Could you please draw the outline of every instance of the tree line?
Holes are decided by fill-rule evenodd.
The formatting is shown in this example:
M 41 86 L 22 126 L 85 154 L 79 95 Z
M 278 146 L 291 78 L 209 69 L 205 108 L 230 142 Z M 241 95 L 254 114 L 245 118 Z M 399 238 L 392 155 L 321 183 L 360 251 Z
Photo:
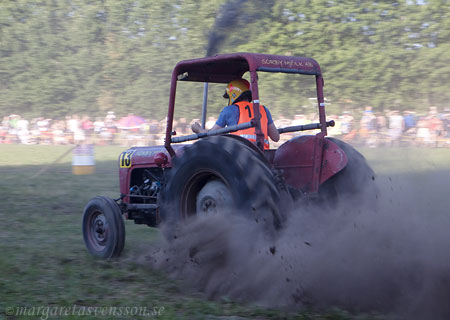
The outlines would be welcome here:
M 245 1 L 203 0 L 5 0 L 0 3 L 0 110 L 3 115 L 17 113 L 26 116 L 62 117 L 68 114 L 104 115 L 110 109 L 119 114 L 135 113 L 146 117 L 161 119 L 167 112 L 171 71 L 178 61 L 205 56 L 213 30 L 219 35 L 215 54 L 243 51 L 274 54 L 308 56 L 320 62 L 325 80 L 325 94 L 332 112 L 371 106 L 378 110 L 394 109 L 406 109 L 424 112 L 431 106 L 447 107 L 450 96 L 450 0 L 401 0 L 397 1 L 361 0 L 251 0 Z M 314 91 L 309 80 L 292 81 L 292 75 L 269 74 L 261 76 L 261 97 L 275 115 L 291 116 L 312 106 Z M 203 85 L 183 83 L 177 95 L 176 116 L 193 118 L 200 114 Z M 212 85 L 209 96 L 210 112 L 215 114 L 224 106 L 223 85 Z M 218 18 L 226 13 L 222 26 L 216 23 Z

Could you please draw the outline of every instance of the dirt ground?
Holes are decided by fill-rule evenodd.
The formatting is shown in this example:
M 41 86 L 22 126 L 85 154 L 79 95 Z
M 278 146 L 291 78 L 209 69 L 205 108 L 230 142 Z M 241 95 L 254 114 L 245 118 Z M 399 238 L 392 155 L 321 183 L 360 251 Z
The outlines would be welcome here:
M 360 198 L 356 201 L 340 201 L 332 208 L 324 206 L 299 204 L 289 215 L 286 225 L 275 238 L 267 237 L 254 222 L 241 216 L 226 213 L 219 216 L 193 220 L 180 231 L 178 238 L 169 244 L 163 240 L 149 249 L 140 260 L 154 268 L 166 270 L 171 277 L 185 281 L 191 286 L 205 293 L 212 299 L 227 297 L 234 300 L 260 304 L 264 306 L 299 310 L 307 308 L 319 309 L 337 307 L 356 312 L 378 312 L 398 318 L 429 319 L 450 319 L 450 265 L 448 256 L 450 251 L 450 171 L 439 171 L 378 175 L 376 181 L 379 191 L 375 205 Z

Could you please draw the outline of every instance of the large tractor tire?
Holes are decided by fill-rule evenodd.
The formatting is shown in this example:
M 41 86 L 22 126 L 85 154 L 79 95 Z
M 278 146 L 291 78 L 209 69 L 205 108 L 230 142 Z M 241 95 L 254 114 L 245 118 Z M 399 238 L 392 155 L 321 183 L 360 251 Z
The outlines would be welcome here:
M 335 204 L 336 202 L 343 201 L 367 202 L 374 204 L 378 196 L 378 190 L 375 181 L 375 173 L 369 165 L 363 155 L 346 142 L 333 138 L 326 138 L 339 146 L 346 154 L 348 161 L 346 167 L 321 185 L 319 191 L 320 198 L 326 203 L 331 203 Z
M 242 214 L 262 225 L 266 229 L 273 230 L 279 227 L 281 222 L 278 207 L 280 196 L 273 173 L 256 152 L 238 140 L 225 136 L 216 136 L 203 139 L 185 148 L 182 155 L 174 159 L 173 167 L 165 178 L 166 184 L 161 193 L 160 212 L 161 219 L 165 225 L 166 237 L 176 237 L 173 231 L 179 223 L 191 216 L 215 214 Z
M 99 196 L 90 200 L 84 210 L 82 225 L 83 236 L 85 244 L 89 252 L 93 255 L 100 258 L 107 259 L 119 256 L 124 248 L 125 238 L 125 233 L 124 220 L 120 209 L 116 202 L 108 197 Z

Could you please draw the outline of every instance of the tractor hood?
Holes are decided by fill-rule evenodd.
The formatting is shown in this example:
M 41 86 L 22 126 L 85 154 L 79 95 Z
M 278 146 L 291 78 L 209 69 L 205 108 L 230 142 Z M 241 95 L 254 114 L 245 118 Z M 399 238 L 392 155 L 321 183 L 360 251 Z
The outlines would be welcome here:
M 165 157 L 168 161 L 162 167 L 172 167 L 171 158 L 168 152 L 164 146 L 150 146 L 148 147 L 133 147 L 121 153 L 119 157 L 119 168 L 144 167 L 152 167 L 159 166 L 158 161 Z M 181 155 L 183 152 L 183 148 L 187 145 L 174 145 L 173 148 L 177 156 Z

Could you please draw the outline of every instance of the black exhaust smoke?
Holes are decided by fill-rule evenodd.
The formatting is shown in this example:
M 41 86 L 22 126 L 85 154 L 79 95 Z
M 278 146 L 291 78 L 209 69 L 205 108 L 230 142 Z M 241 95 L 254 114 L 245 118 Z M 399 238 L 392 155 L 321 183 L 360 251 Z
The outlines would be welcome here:
M 209 34 L 208 38 L 209 38 L 206 50 L 206 56 L 211 56 L 217 54 L 220 48 L 225 41 L 230 41 L 231 35 L 235 35 L 234 39 L 231 41 L 235 46 L 249 41 L 247 34 L 248 28 L 255 23 L 261 23 L 262 19 L 270 16 L 275 0 L 254 0 L 250 1 L 246 0 L 231 0 L 222 5 L 216 15 L 216 19 L 213 27 Z M 235 32 L 239 29 L 239 33 Z
M 217 14 L 215 22 L 212 30 L 209 35 L 209 39 L 206 51 L 206 56 L 211 56 L 218 53 L 218 51 L 222 43 L 226 40 L 227 36 L 227 32 L 229 31 L 237 25 L 241 17 L 245 16 L 245 5 L 248 0 L 236 0 L 232 1 L 229 1 L 222 5 L 219 10 Z

